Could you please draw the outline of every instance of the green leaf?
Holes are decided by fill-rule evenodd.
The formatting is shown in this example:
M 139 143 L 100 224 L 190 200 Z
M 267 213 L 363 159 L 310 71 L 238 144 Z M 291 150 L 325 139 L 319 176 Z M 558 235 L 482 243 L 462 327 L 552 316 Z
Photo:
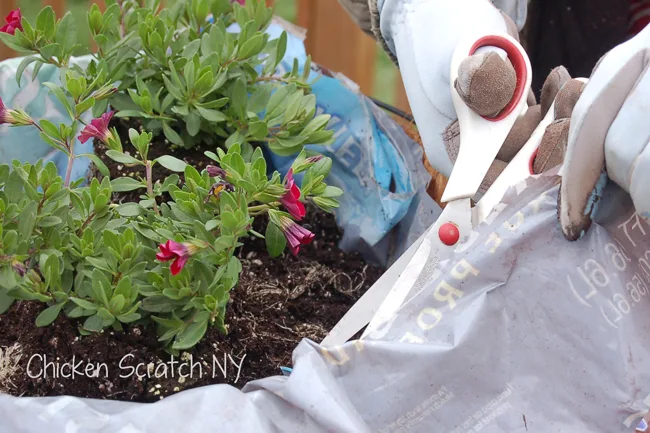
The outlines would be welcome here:
M 115 115 L 116 118 L 129 118 L 134 117 L 139 118 L 144 117 L 146 118 L 151 117 L 145 113 L 141 111 L 133 110 L 120 110 L 122 111 L 118 111 Z
M 162 122 L 163 130 L 165 136 L 171 143 L 182 146 L 184 143 L 182 139 L 178 133 L 171 128 L 167 122 Z
M 97 155 L 93 154 L 87 154 L 83 153 L 85 154 L 80 154 L 76 157 L 86 157 L 90 159 L 94 164 L 100 172 L 101 174 L 105 176 L 109 176 L 110 174 L 108 167 L 107 167 L 101 159 Z
M 92 287 L 95 300 L 102 303 L 103 305 L 107 306 L 111 295 L 111 284 L 104 272 L 98 269 L 94 269 L 92 273 Z
M 186 122 L 186 128 L 190 136 L 194 137 L 200 132 L 201 122 L 201 117 L 196 111 L 192 110 L 187 117 Z
M 18 67 L 16 71 L 16 79 L 19 86 L 20 86 L 21 79 L 23 74 L 25 70 L 30 64 L 39 60 L 39 57 L 33 56 L 29 56 L 31 57 L 25 57 L 21 62 Z
M 335 199 L 324 197 L 313 197 L 313 200 L 316 205 L 323 210 L 328 212 L 335 208 L 338 208 L 339 204 Z
M 89 301 L 82 299 L 74 297 L 70 297 L 71 301 L 75 303 L 77 305 L 85 310 L 93 311 L 97 311 L 99 307 L 95 304 Z
M 204 335 L 207 329 L 207 320 L 196 323 L 196 322 L 191 324 L 186 328 L 176 337 L 174 342 L 171 349 L 180 350 L 185 350 L 191 348 L 197 344 L 201 339 Z
M 64 51 L 68 51 L 76 45 L 77 41 L 77 37 L 78 31 L 75 25 L 71 12 L 67 12 L 61 20 L 58 25 L 56 31 L 56 41 L 63 46 Z
M 343 195 L 344 192 L 340 188 L 332 186 L 327 186 L 324 192 L 319 196 L 326 198 L 337 197 Z
M 62 222 L 61 218 L 54 216 L 50 215 L 43 218 L 38 222 L 38 226 L 43 228 L 55 226 L 62 223 Z
M 126 304 L 126 300 L 124 296 L 120 294 L 119 295 L 115 295 L 109 302 L 110 310 L 113 314 L 117 314 L 121 312 Z
M 15 299 L 7 294 L 5 289 L 0 288 L 0 315 L 5 313 L 5 312 L 9 310 Z M 2 273 L 0 270 L 0 278 L 2 278 Z
M 36 30 L 42 31 L 46 39 L 51 40 L 55 34 L 56 16 L 54 11 L 51 6 L 46 6 L 38 15 L 36 21 Z
M 89 257 L 84 258 L 95 268 L 106 271 L 112 274 L 114 271 L 109 267 L 108 263 L 105 259 L 99 258 Z
M 242 60 L 250 57 L 254 55 L 258 54 L 263 46 L 263 34 L 258 34 L 245 41 L 239 49 L 238 54 L 238 59 Z
M 121 192 L 132 191 L 137 189 L 147 187 L 142 182 L 129 177 L 120 177 L 122 178 L 113 179 L 111 182 L 111 187 L 114 192 Z
M 68 113 L 73 119 L 74 115 L 71 104 L 69 100 L 66 96 L 62 89 L 57 85 L 50 82 L 46 82 L 42 84 L 47 87 L 48 87 L 64 107 Z
M 81 116 L 84 113 L 89 110 L 93 107 L 95 103 L 95 99 L 93 97 L 89 97 L 75 106 L 75 111 L 77 115 L 77 116 Z
M 248 99 L 247 94 L 246 83 L 243 77 L 240 77 L 235 83 L 233 89 L 231 100 L 231 105 L 233 109 L 243 121 L 245 108 Z
M 222 225 L 227 229 L 232 231 L 233 230 L 238 226 L 238 221 L 233 212 L 223 212 L 221 216 L 222 218 Z
M 255 139 L 261 140 L 268 136 L 269 131 L 266 123 L 262 121 L 252 122 L 249 126 L 249 135 Z
M 140 165 L 144 165 L 144 163 L 137 159 L 131 156 L 118 151 L 112 150 L 107 150 L 106 155 L 113 160 L 120 163 L 125 164 Z
M 221 122 L 227 120 L 227 116 L 221 112 L 216 110 L 208 109 L 201 107 L 196 107 L 200 115 L 206 120 L 210 122 Z
M 59 58 L 63 57 L 63 49 L 60 44 L 52 43 L 41 48 L 40 52 L 44 58 L 49 59 L 54 57 Z
M 326 127 L 332 115 L 326 114 L 321 115 L 317 116 L 310 121 L 305 127 L 300 134 L 306 136 L 323 128 Z
M 128 324 L 140 319 L 141 317 L 142 316 L 138 313 L 129 313 L 131 314 L 126 314 L 117 316 L 117 319 L 122 323 Z
M 168 91 L 176 100 L 180 101 L 184 101 L 184 97 L 179 88 L 175 85 L 164 75 L 162 75 L 165 86 Z M 173 78 L 176 75 L 172 75 Z M 174 72 L 174 70 L 171 71 Z
M 88 331 L 94 332 L 98 332 L 102 330 L 104 326 L 104 320 L 96 314 L 95 315 L 88 317 L 84 323 L 83 327 Z
M 277 257 L 281 255 L 284 250 L 286 246 L 286 239 L 283 233 L 279 227 L 275 224 L 270 222 L 267 227 L 265 235 L 266 245 L 268 251 L 271 257 Z
M 156 159 L 156 161 L 166 168 L 171 171 L 178 172 L 184 172 L 185 168 L 187 165 L 185 162 L 172 156 L 168 155 L 164 155 Z
M 32 234 L 36 221 L 37 206 L 38 206 L 37 202 L 32 201 L 23 209 L 18 220 L 18 233 L 21 238 L 26 240 L 30 238 Z
M 182 52 L 181 56 L 188 59 L 192 58 L 198 51 L 200 47 L 201 43 L 201 40 L 197 39 L 193 40 L 193 41 L 186 45 Z
M 275 59 L 274 64 L 275 67 L 280 64 L 286 52 L 288 38 L 287 37 L 287 32 L 283 31 L 278 41 L 277 46 Z
M 125 203 L 120 205 L 116 208 L 117 212 L 122 216 L 127 217 L 132 217 L 137 216 L 142 214 L 143 210 L 141 206 L 137 203 Z
M 49 307 L 40 313 L 36 319 L 36 327 L 42 327 L 47 326 L 54 322 L 58 316 L 65 303 L 61 303 Z

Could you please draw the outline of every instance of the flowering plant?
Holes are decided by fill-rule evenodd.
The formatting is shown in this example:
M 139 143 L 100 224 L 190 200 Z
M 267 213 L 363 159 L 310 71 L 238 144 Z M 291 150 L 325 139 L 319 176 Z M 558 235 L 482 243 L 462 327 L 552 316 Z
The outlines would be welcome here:
M 227 333 L 225 316 L 231 290 L 236 286 L 242 267 L 235 253 L 245 236 L 264 237 L 270 256 L 279 257 L 287 248 L 295 256 L 315 235 L 298 223 L 305 215 L 305 202 L 309 200 L 328 212 L 337 207 L 341 190 L 325 183 L 333 161 L 320 155 L 307 155 L 302 143 L 322 141 L 332 133 L 324 130 L 328 116 L 314 116 L 315 100 L 290 73 L 281 80 L 252 80 L 264 84 L 248 86 L 257 64 L 274 71 L 283 53 L 286 36 L 270 44 L 260 31 L 269 20 L 268 9 L 256 0 L 232 7 L 229 1 L 192 0 L 158 13 L 158 1 L 147 1 L 147 7 L 135 7 L 136 1 L 112 1 L 103 15 L 93 7 L 89 19 L 102 54 L 85 69 L 69 65 L 74 46 L 67 28 L 69 15 L 58 21 L 45 8 L 34 27 L 23 19 L 1 38 L 11 46 L 39 54 L 24 59 L 20 73 L 31 63 L 53 63 L 62 66 L 61 85 L 45 83 L 69 115 L 69 122 L 57 125 L 47 120 L 35 120 L 25 111 L 9 108 L 0 99 L 0 124 L 36 128 L 43 140 L 69 157 L 65 176 L 59 176 L 53 162 L 0 164 L 0 313 L 6 311 L 16 299 L 42 302 L 48 305 L 37 318 L 37 326 L 48 326 L 61 314 L 79 320 L 81 333 L 101 332 L 106 328 L 121 330 L 124 324 L 156 322 L 161 340 L 171 352 L 192 348 L 212 325 Z M 149 157 L 154 133 L 130 128 L 126 148 L 116 129 L 109 127 L 114 117 L 125 117 L 125 110 L 107 111 L 124 88 L 138 104 L 146 125 L 161 128 L 169 139 L 172 123 L 184 123 L 193 131 L 196 113 L 201 117 L 199 128 L 209 136 L 221 136 L 225 146 L 203 153 L 215 162 L 201 171 L 172 155 Z M 101 158 L 93 154 L 79 155 L 73 150 L 77 141 L 95 140 L 105 145 L 107 157 L 121 164 L 144 168 L 142 178 L 120 177 L 112 179 Z M 282 153 L 298 154 L 286 176 L 268 169 L 259 141 Z M 72 163 L 81 155 L 91 159 L 102 175 L 87 182 L 71 178 Z M 115 192 L 142 191 L 137 202 L 112 203 Z M 239 38 L 221 32 L 234 16 L 242 29 Z M 155 183 L 153 172 L 160 166 L 175 173 Z M 255 217 L 268 221 L 264 235 L 252 229 Z M 165 36 L 167 61 L 163 63 L 156 34 Z M 125 60 L 120 47 L 136 47 L 139 54 Z M 216 24 L 203 27 L 209 10 L 214 11 Z M 184 102 L 175 96 L 179 81 L 185 87 Z M 275 54 L 260 62 L 255 60 L 264 49 Z M 136 24 L 148 27 L 147 33 L 135 34 Z M 207 53 L 208 48 L 225 47 L 221 54 Z M 132 89 L 125 76 L 138 76 Z M 303 173 L 301 187 L 293 176 Z M 207 92 L 197 99 L 197 86 Z M 163 82 L 154 92 L 154 78 Z
M 116 84 L 116 91 L 94 105 L 94 117 L 100 117 L 110 104 L 116 111 L 116 117 L 139 118 L 145 128 L 157 135 L 162 133 L 170 143 L 185 147 L 240 143 L 243 156 L 249 157 L 255 148 L 249 143 L 266 142 L 271 150 L 281 155 L 295 155 L 306 144 L 329 143 L 333 132 L 325 130 L 330 117 L 316 114 L 315 96 L 309 93 L 310 59 L 300 72 L 297 62 L 291 71 L 282 74 L 278 69 L 287 49 L 287 35 L 283 32 L 279 38 L 270 41 L 266 31 L 273 16 L 273 9 L 267 7 L 264 0 L 249 0 L 243 4 L 226 0 L 201 0 L 179 1 L 170 9 L 160 8 L 160 0 L 133 0 L 107 0 L 104 14 L 95 3 L 86 16 L 97 49 L 87 67 L 83 68 L 71 61 L 74 55 L 84 52 L 77 40 L 71 13 L 58 20 L 50 6 L 43 9 L 32 24 L 15 11 L 7 17 L 7 25 L 0 32 L 0 38 L 7 46 L 26 55 L 17 72 L 18 83 L 26 67 L 33 63 L 35 78 L 43 64 L 52 64 L 65 70 L 74 70 L 79 78 L 98 87 Z

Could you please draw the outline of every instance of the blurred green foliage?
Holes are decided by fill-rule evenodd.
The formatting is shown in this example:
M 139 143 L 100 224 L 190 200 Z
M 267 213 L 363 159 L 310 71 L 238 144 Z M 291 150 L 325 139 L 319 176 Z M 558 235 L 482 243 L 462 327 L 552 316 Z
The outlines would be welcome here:
M 389 104 L 395 104 L 395 99 L 394 84 L 397 77 L 397 70 L 383 50 L 378 45 L 377 49 L 375 82 L 372 96 Z M 84 41 L 89 40 L 89 32 L 85 18 L 85 14 L 88 9 L 88 0 L 67 0 L 69 7 L 73 14 L 78 24 L 79 40 Z M 297 11 L 296 0 L 276 0 L 276 14 L 291 22 L 295 22 L 297 17 Z M 29 19 L 34 19 L 41 7 L 41 0 L 19 0 L 19 4 L 24 15 Z M 169 0 L 170 3 L 181 0 Z

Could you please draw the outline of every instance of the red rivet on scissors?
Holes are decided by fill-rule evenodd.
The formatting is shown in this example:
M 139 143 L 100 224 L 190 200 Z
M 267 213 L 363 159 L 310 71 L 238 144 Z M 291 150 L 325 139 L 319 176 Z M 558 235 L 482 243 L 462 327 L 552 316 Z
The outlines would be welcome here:
M 451 223 L 445 223 L 440 226 L 439 231 L 439 237 L 442 243 L 446 245 L 451 246 L 455 244 L 459 241 L 460 235 L 458 228 L 455 224 Z

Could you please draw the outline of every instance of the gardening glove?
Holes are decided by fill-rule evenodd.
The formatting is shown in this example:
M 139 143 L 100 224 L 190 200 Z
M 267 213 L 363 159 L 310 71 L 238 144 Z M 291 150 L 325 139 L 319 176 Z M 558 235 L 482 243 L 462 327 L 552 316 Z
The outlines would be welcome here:
M 558 67 L 553 70 L 547 78 L 542 89 L 540 103 L 529 107 L 525 114 L 517 119 L 499 151 L 495 160 L 489 169 L 474 199 L 478 200 L 483 193 L 489 188 L 507 165 L 529 139 L 535 129 L 546 114 L 557 96 L 555 115 L 561 114 L 563 117 L 568 110 L 564 102 L 565 98 L 560 98 L 559 90 L 572 78 L 564 67 Z M 444 136 L 445 146 L 451 161 L 455 163 L 459 150 L 460 141 L 458 121 L 454 121 L 447 129 Z M 556 145 L 552 134 L 544 134 L 545 142 L 543 151 L 540 146 L 539 154 L 545 155 L 539 158 L 538 167 L 543 171 L 557 160 L 557 152 L 552 152 Z M 547 131 L 554 132 L 557 128 L 552 124 Z
M 650 124 L 648 117 L 650 94 L 650 27 L 646 27 L 633 38 L 609 51 L 597 64 L 573 110 L 568 131 L 567 148 L 563 166 L 559 200 L 559 218 L 565 237 L 570 240 L 577 240 L 588 230 L 603 188 L 608 178 L 630 194 L 638 214 L 646 218 L 650 217 L 650 194 L 647 189 L 650 182 Z
M 448 177 L 452 171 L 453 163 L 445 147 L 445 131 L 457 118 L 451 96 L 449 76 L 449 67 L 453 53 L 459 41 L 468 34 L 476 32 L 495 33 L 508 33 L 517 39 L 518 26 L 488 0 L 339 0 L 363 30 L 374 35 L 400 69 L 409 102 L 424 145 L 427 158 L 435 170 Z M 514 93 L 516 79 L 513 67 L 500 49 L 485 47 L 463 62 L 459 69 L 459 77 L 455 85 L 459 93 L 466 103 L 479 114 L 494 115 L 503 109 Z M 503 3 L 514 9 L 521 26 L 523 22 L 521 15 L 525 15 L 525 0 L 510 0 Z

